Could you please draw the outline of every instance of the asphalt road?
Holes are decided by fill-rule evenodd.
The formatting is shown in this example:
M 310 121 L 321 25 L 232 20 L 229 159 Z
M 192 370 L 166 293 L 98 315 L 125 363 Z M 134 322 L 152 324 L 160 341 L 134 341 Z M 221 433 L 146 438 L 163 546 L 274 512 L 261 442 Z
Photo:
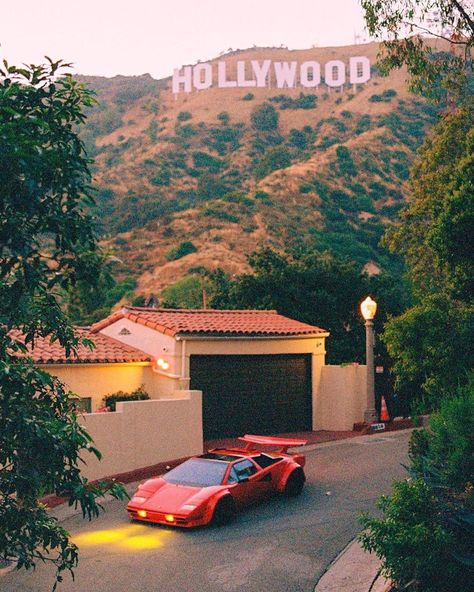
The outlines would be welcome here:
M 62 522 L 80 548 L 80 561 L 74 583 L 67 573 L 58 592 L 142 592 L 312 592 L 317 581 L 332 560 L 360 530 L 357 519 L 361 511 L 374 510 L 376 498 L 383 493 L 389 493 L 392 480 L 406 474 L 400 463 L 407 462 L 408 431 L 370 436 L 313 446 L 307 452 L 307 483 L 301 497 L 290 500 L 275 498 L 239 514 L 230 526 L 210 527 L 192 531 L 175 530 L 157 526 L 132 524 L 128 520 L 123 503 L 114 501 L 106 506 L 106 512 L 89 524 L 76 516 Z M 49 592 L 53 582 L 53 571 L 50 566 L 39 565 L 34 573 L 12 572 L 0 579 L 0 591 L 5 592 Z

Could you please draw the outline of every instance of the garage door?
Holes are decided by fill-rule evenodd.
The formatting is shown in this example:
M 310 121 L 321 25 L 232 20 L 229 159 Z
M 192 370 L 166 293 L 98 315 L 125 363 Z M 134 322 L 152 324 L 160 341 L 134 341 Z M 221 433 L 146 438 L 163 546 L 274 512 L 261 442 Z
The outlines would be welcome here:
M 312 423 L 311 370 L 311 354 L 286 355 L 242 355 L 206 356 L 192 355 L 190 361 L 191 389 L 203 390 L 203 427 L 205 440 L 237 436 L 246 433 L 271 434 L 311 430 Z

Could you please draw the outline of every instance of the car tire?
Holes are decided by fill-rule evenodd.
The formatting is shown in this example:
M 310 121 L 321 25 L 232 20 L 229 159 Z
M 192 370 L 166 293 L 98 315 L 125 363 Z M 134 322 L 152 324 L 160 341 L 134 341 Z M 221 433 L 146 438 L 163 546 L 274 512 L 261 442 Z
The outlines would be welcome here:
M 301 494 L 305 481 L 305 477 L 304 473 L 302 469 L 297 469 L 292 472 L 288 478 L 283 492 L 285 497 L 295 497 Z
M 221 526 L 229 523 L 233 518 L 235 514 L 235 507 L 234 502 L 230 496 L 226 496 L 218 501 L 214 510 L 213 516 L 210 524 L 217 526 Z

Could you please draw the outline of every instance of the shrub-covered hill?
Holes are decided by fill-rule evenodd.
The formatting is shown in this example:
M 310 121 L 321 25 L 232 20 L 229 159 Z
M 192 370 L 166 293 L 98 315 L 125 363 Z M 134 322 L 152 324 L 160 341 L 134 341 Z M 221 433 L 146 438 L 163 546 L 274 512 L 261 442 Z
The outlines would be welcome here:
M 404 72 L 396 72 L 386 79 L 379 76 L 374 65 L 371 78 L 365 85 L 346 85 L 341 91 L 322 84 L 316 89 L 290 88 L 216 88 L 173 95 L 170 78 L 157 81 L 148 76 L 111 78 L 82 77 L 98 94 L 99 103 L 90 113 L 82 137 L 96 162 L 94 170 L 97 192 L 97 204 L 105 245 L 123 261 L 124 272 L 138 280 L 137 293 L 159 293 L 162 288 L 193 272 L 221 267 L 232 275 L 247 270 L 246 255 L 262 244 L 287 248 L 303 244 L 351 258 L 370 271 L 393 267 L 397 263 L 378 245 L 385 226 L 395 219 L 407 196 L 408 169 L 425 134 L 437 117 L 433 107 L 408 92 Z M 378 44 L 359 46 L 291 51 L 281 48 L 257 48 L 225 54 L 231 75 L 237 60 L 320 61 L 338 59 L 347 64 L 351 56 L 365 55 L 375 64 Z

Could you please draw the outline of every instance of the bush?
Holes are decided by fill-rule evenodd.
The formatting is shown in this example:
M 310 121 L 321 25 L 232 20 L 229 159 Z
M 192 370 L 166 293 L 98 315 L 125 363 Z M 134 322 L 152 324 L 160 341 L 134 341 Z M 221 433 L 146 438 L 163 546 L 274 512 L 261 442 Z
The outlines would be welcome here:
M 190 241 L 184 241 L 177 246 L 170 249 L 165 255 L 167 260 L 171 261 L 179 259 L 189 254 L 196 252 L 197 250 L 196 246 Z
M 308 144 L 308 137 L 304 132 L 297 129 L 291 129 L 288 140 L 289 144 L 294 147 L 303 150 L 307 148 Z
M 191 124 L 179 125 L 179 124 L 175 126 L 175 132 L 177 137 L 183 139 L 188 139 L 198 134 L 198 132 L 195 127 Z
M 314 187 L 312 184 L 305 182 L 300 184 L 299 189 L 300 193 L 306 194 L 314 191 Z
M 208 282 L 200 277 L 188 275 L 182 278 L 175 283 L 164 288 L 161 294 L 163 301 L 163 306 L 167 308 L 192 309 L 198 309 L 203 307 L 203 292 L 207 287 Z
M 160 171 L 150 178 L 151 183 L 156 186 L 170 186 L 171 177 L 169 169 L 167 166 L 163 166 Z
M 410 456 L 412 460 L 413 468 L 417 475 L 422 475 L 435 469 L 438 479 L 442 484 L 453 488 L 458 492 L 463 492 L 468 483 L 474 481 L 474 378 L 465 385 L 458 388 L 456 397 L 446 397 L 442 400 L 439 411 L 432 414 L 429 425 L 429 429 L 414 433 L 410 447 Z
M 255 95 L 254 94 L 249 92 L 250 93 L 248 93 L 242 97 L 242 100 L 246 101 L 250 101 L 253 100 Z
M 289 166 L 291 163 L 291 157 L 287 148 L 283 147 L 279 147 L 268 150 L 255 168 L 255 175 L 257 179 L 261 179 L 273 171 Z
M 215 173 L 219 172 L 224 165 L 224 162 L 220 159 L 213 156 L 206 152 L 196 151 L 192 153 L 193 160 L 195 168 L 207 168 L 211 172 Z
M 227 125 L 230 121 L 230 117 L 229 113 L 224 111 L 225 112 L 221 112 L 217 115 L 217 119 L 223 123 L 221 124 Z
M 270 194 L 266 192 L 261 190 L 257 190 L 255 193 L 255 199 L 260 200 L 264 203 L 268 205 L 272 205 L 273 202 L 272 202 Z
M 351 177 L 357 175 L 357 170 L 353 161 L 350 150 L 345 146 L 338 146 L 336 149 L 336 153 L 338 160 L 337 164 L 340 173 L 345 176 Z
M 128 393 L 123 391 L 119 391 L 106 396 L 103 398 L 104 406 L 109 407 L 111 411 L 116 411 L 116 403 L 122 401 L 128 401 L 149 400 L 150 398 L 148 394 L 144 389 L 144 385 L 142 385 L 134 391 Z
M 285 94 L 278 95 L 268 99 L 272 102 L 278 103 L 281 110 L 290 109 L 312 109 L 316 107 L 317 95 L 313 94 L 305 94 L 301 92 L 298 98 L 295 99 Z
M 399 589 L 429 592 L 458 592 L 470 589 L 474 576 L 474 492 L 473 488 L 474 462 L 474 374 L 467 383 L 458 389 L 456 396 L 444 399 L 438 412 L 431 417 L 429 429 L 413 433 L 410 445 L 411 474 L 412 480 L 399 481 L 394 484 L 392 495 L 380 498 L 378 506 L 384 513 L 380 520 L 365 516 L 360 520 L 366 529 L 360 536 L 361 544 L 367 551 L 374 552 L 381 558 L 384 575 L 393 580 Z
M 370 115 L 364 114 L 366 115 L 362 115 L 357 123 L 355 130 L 355 134 L 360 134 L 370 129 L 371 124 L 371 120 Z
M 187 121 L 191 119 L 192 118 L 192 114 L 190 112 L 186 111 L 182 111 L 178 113 L 177 120 L 181 122 Z
M 388 89 L 384 91 L 381 95 L 375 94 L 368 98 L 369 102 L 390 102 L 392 98 L 392 97 L 396 97 L 397 93 L 394 89 Z
M 393 89 L 386 89 L 382 94 L 382 95 L 384 98 L 385 99 L 389 99 L 393 97 L 397 96 L 397 92 Z
M 253 109 L 251 113 L 251 124 L 254 129 L 258 131 L 272 131 L 278 129 L 279 118 L 279 114 L 273 106 L 267 102 L 264 102 Z
M 212 217 L 217 219 L 222 220 L 233 223 L 239 223 L 240 219 L 237 214 L 230 213 L 228 207 L 224 204 L 216 202 L 212 205 L 213 206 L 209 205 L 205 207 L 202 212 L 202 216 Z
M 383 100 L 382 96 L 377 94 L 373 94 L 375 95 L 371 95 L 368 100 L 370 101 L 368 102 L 382 102 Z

